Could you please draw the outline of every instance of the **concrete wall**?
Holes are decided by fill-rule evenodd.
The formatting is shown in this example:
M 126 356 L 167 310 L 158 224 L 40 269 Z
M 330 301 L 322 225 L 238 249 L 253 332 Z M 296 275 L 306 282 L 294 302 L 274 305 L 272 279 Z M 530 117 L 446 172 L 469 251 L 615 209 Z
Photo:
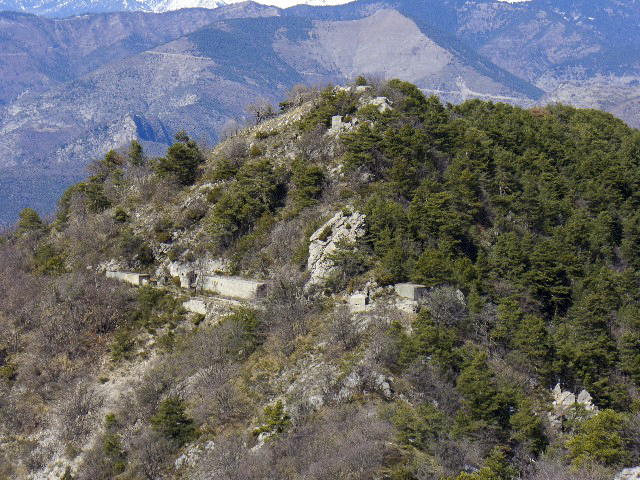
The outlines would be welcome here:
M 224 296 L 250 300 L 262 297 L 266 292 L 267 284 L 263 282 L 245 279 L 237 277 L 211 275 L 203 275 L 201 278 L 201 285 L 204 290 L 217 293 Z
M 395 291 L 398 296 L 414 301 L 421 300 L 426 294 L 428 290 L 424 285 L 406 283 L 395 284 Z
M 111 278 L 129 283 L 134 285 L 139 286 L 145 285 L 149 283 L 150 277 L 148 274 L 142 274 L 131 272 L 106 271 L 106 277 Z

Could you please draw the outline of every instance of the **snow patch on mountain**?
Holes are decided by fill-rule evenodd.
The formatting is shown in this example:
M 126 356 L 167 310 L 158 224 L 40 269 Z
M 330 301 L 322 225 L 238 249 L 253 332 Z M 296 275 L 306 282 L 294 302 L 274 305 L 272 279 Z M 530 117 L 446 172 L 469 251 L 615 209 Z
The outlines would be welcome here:
M 273 6 L 280 8 L 286 8 L 301 4 L 315 6 L 330 6 L 346 4 L 356 0 L 286 0 L 258 0 L 257 3 Z M 228 0 L 227 3 L 236 3 L 243 0 Z
M 188 8 L 206 8 L 211 9 L 244 2 L 247 0 L 68 0 L 60 2 L 56 0 L 0 0 L 0 11 L 16 11 L 52 17 L 63 17 L 88 13 L 95 13 L 125 11 L 139 11 L 160 13 Z M 283 8 L 287 8 L 296 5 L 326 6 L 350 3 L 356 0 L 259 0 L 255 3 Z

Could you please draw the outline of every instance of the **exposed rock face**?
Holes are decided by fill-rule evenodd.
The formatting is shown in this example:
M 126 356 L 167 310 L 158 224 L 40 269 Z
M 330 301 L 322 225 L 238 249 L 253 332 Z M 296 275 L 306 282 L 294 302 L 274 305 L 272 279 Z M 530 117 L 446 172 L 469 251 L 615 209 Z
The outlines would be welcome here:
M 205 315 L 208 313 L 207 304 L 203 299 L 190 299 L 187 301 L 183 302 L 183 307 L 189 312 Z
M 311 275 L 308 285 L 319 284 L 328 277 L 335 267 L 330 255 L 336 252 L 339 243 L 353 243 L 365 234 L 365 214 L 356 211 L 344 210 L 337 213 L 327 222 L 316 231 L 310 238 L 309 255 L 307 267 Z

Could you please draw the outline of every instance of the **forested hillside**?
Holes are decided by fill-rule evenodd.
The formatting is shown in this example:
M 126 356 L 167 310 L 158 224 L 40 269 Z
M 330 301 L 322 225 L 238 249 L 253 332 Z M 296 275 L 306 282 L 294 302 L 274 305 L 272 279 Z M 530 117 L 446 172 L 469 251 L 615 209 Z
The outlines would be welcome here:
M 91 178 L 70 188 L 60 199 L 56 219 L 47 224 L 32 210 L 23 210 L 17 227 L 0 238 L 0 478 L 371 479 L 611 479 L 619 469 L 640 464 L 640 133 L 609 114 L 559 105 L 528 109 L 476 100 L 446 106 L 405 81 L 371 82 L 358 78 L 358 87 L 291 90 L 279 116 L 257 108 L 254 126 L 234 133 L 208 152 L 181 131 L 163 158 L 147 158 L 136 141 L 126 153 L 113 151 L 91 166 Z M 226 299 L 182 279 L 175 268 L 207 262 L 218 276 L 238 275 L 268 284 L 265 298 L 244 301 Z M 409 281 L 429 287 L 414 308 L 404 308 L 392 285 Z M 136 288 L 104 276 L 105 270 L 149 274 L 149 283 Z M 320 276 L 308 259 L 321 249 L 329 266 Z M 194 301 L 207 302 L 206 314 L 184 310 Z M 566 406 L 558 403 L 560 391 L 581 395 Z M 360 309 L 353 308 L 354 292 L 367 301 Z M 335 114 L 345 122 L 331 127 Z

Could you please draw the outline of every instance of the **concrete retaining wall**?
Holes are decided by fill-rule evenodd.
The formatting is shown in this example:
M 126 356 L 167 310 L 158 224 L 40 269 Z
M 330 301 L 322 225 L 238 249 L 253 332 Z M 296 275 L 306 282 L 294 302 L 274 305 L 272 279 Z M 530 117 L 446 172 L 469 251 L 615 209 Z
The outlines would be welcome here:
M 262 297 L 266 292 L 267 284 L 263 282 L 245 279 L 237 277 L 204 275 L 201 277 L 203 290 L 214 292 L 221 295 L 231 297 L 250 300 Z
M 131 272 L 110 271 L 106 271 L 106 277 L 111 278 L 129 283 L 138 286 L 140 286 L 148 284 L 150 279 L 150 275 Z

